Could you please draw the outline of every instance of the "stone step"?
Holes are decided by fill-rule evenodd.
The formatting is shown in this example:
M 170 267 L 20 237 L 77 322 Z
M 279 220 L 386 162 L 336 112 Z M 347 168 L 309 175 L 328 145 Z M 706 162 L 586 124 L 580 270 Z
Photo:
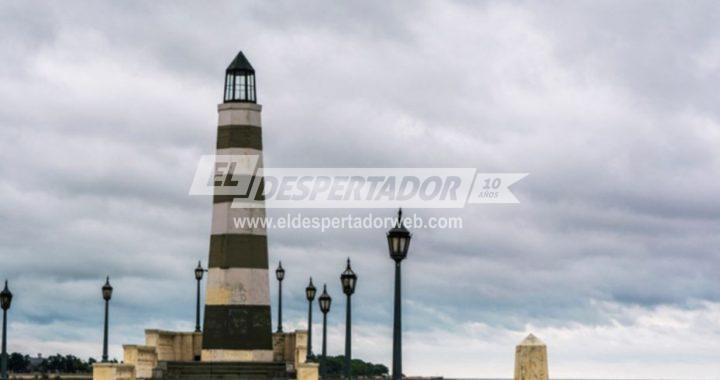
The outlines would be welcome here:
M 265 379 L 280 380 L 284 380 L 289 378 L 286 367 L 284 363 L 233 362 L 161 362 L 158 366 L 156 373 L 157 378 L 161 378 L 167 380 L 260 380 Z
M 269 366 L 247 365 L 217 365 L 207 366 L 203 365 L 199 366 L 173 365 L 167 366 L 168 370 L 195 371 L 257 371 L 285 371 L 285 365 L 283 364 L 279 366 Z
M 209 363 L 189 364 L 190 362 L 168 362 L 168 367 L 179 368 L 285 368 L 285 363 L 271 363 L 267 364 L 261 363 L 221 363 Z

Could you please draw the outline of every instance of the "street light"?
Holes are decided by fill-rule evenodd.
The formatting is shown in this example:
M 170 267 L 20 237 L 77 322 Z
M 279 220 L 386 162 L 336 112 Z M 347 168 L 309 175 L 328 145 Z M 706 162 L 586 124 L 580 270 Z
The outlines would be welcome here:
M 198 261 L 198 265 L 194 271 L 195 278 L 197 281 L 197 285 L 196 308 L 196 323 L 195 332 L 201 332 L 200 321 L 200 316 L 201 282 L 204 274 L 207 270 L 203 268 L 200 261 Z
M 344 377 L 346 380 L 350 380 L 351 376 L 351 301 L 351 297 L 355 290 L 357 279 L 357 275 L 352 270 L 350 260 L 348 257 L 347 262 L 347 267 L 340 277 L 344 293 L 347 297 L 346 308 L 346 326 L 345 349 Z
M 285 275 L 285 271 L 282 266 L 281 262 L 279 262 L 278 267 L 275 272 L 276 273 L 276 277 L 279 283 L 278 289 L 279 295 L 278 300 L 279 304 L 278 311 L 278 322 L 277 333 L 283 333 L 282 324 L 282 282 Z
M 318 300 L 319 302 L 320 309 L 323 314 L 323 322 L 322 345 L 322 355 L 321 359 L 320 368 L 321 379 L 325 379 L 326 366 L 327 344 L 327 314 L 330 310 L 332 300 L 330 296 L 327 292 L 326 286 L 324 283 L 323 288 L 323 292 Z
M 102 288 L 102 295 L 105 302 L 104 334 L 103 349 L 102 362 L 108 362 L 108 322 L 109 302 L 112 296 L 113 288 L 109 282 L 109 276 L 108 276 L 105 283 Z
M 1 366 L 1 372 L 2 380 L 8 380 L 7 368 L 8 364 L 7 345 L 7 310 L 10 308 L 12 299 L 13 296 L 8 287 L 8 282 L 6 279 L 4 288 L 0 294 L 0 305 L 3 311 L 2 345 L 2 354 L 0 368 Z
M 390 256 L 395 262 L 395 283 L 394 306 L 393 346 L 393 353 L 392 380 L 401 380 L 402 376 L 402 363 L 401 308 L 401 261 L 406 258 L 411 238 L 411 233 L 404 227 L 402 219 L 402 209 L 398 210 L 398 218 L 396 226 L 387 233 L 387 238 Z
M 310 281 L 306 289 L 306 297 L 308 301 L 309 305 L 308 314 L 308 328 L 307 345 L 306 362 L 310 362 L 313 356 L 312 351 L 312 304 L 316 294 L 316 289 L 312 281 L 312 277 L 310 277 Z

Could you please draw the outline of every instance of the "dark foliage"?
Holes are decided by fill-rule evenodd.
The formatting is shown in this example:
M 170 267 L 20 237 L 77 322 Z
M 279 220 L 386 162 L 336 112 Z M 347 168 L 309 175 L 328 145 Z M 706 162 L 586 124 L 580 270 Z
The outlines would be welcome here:
M 64 355 L 56 354 L 42 359 L 32 358 L 28 355 L 24 355 L 19 353 L 11 353 L 8 359 L 8 370 L 15 373 L 41 372 L 62 373 L 88 373 L 92 372 L 92 364 L 97 361 L 91 357 L 86 361 L 71 355 Z
M 389 372 L 388 368 L 384 365 L 365 362 L 359 359 L 351 359 L 351 369 L 353 377 L 365 377 L 386 376 Z M 325 365 L 327 375 L 335 377 L 342 375 L 344 366 L 344 356 L 328 356 Z
M 8 370 L 12 372 L 20 373 L 25 372 L 30 372 L 30 357 L 27 355 L 23 355 L 19 353 L 13 352 L 8 357 Z

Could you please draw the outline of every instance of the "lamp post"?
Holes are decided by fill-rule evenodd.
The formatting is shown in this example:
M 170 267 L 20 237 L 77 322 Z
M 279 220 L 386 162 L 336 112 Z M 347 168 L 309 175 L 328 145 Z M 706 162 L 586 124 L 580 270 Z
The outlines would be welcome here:
M 306 297 L 308 301 L 309 305 L 308 312 L 308 326 L 307 347 L 306 362 L 310 362 L 313 356 L 312 351 L 312 304 L 316 294 L 316 289 L 312 281 L 312 277 L 311 277 L 308 285 L 306 288 Z
M 404 226 L 402 220 L 402 208 L 398 212 L 398 218 L 396 226 L 387 233 L 387 238 L 390 257 L 395 261 L 395 281 L 394 304 L 393 346 L 393 353 L 392 376 L 392 380 L 401 380 L 402 376 L 402 351 L 401 306 L 401 261 L 406 258 L 411 238 L 411 234 Z
M 285 271 L 282 266 L 281 262 L 279 262 L 278 267 L 275 272 L 276 272 L 276 277 L 279 283 L 278 288 L 278 294 L 279 292 L 278 301 L 279 305 L 278 310 L 278 322 L 277 333 L 283 333 L 282 324 L 282 282 L 285 275 Z
M 104 332 L 103 349 L 102 362 L 108 362 L 108 334 L 109 302 L 112 296 L 113 288 L 109 282 L 109 276 L 108 276 L 105 283 L 102 288 L 102 295 L 105 302 Z
M 330 296 L 327 292 L 326 286 L 324 283 L 323 288 L 323 292 L 318 299 L 321 312 L 323 313 L 323 321 L 322 344 L 322 353 L 320 365 L 320 371 L 321 379 L 325 380 L 326 366 L 327 344 L 327 314 L 330 310 L 332 300 Z
M 198 265 L 195 269 L 195 280 L 197 280 L 197 301 L 195 304 L 195 332 L 201 332 L 200 325 L 200 282 L 203 276 L 207 270 L 202 267 L 202 263 L 198 260 Z
M 340 278 L 344 293 L 347 297 L 346 308 L 346 326 L 345 349 L 344 377 L 346 380 L 350 380 L 351 376 L 351 301 L 351 297 L 355 290 L 357 279 L 357 275 L 352 270 L 350 260 L 348 257 L 346 270 L 341 274 Z
M 198 261 L 198 265 L 194 271 L 195 278 L 197 282 L 196 305 L 196 323 L 195 332 L 201 332 L 200 321 L 200 315 L 201 285 L 201 281 L 204 274 L 207 270 L 203 268 L 200 261 Z
M 0 294 L 0 305 L 3 311 L 2 343 L 2 354 L 0 368 L 1 366 L 1 372 L 2 380 L 7 380 L 8 378 L 7 369 L 8 365 L 7 344 L 7 310 L 10 308 L 12 299 L 13 296 L 8 287 L 8 282 L 6 279 L 4 288 Z

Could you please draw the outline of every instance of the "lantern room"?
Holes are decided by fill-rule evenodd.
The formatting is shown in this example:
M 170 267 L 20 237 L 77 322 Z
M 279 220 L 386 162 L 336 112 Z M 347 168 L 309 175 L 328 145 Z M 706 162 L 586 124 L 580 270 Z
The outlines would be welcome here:
M 253 68 L 242 52 L 239 52 L 235 58 L 231 63 L 226 70 L 225 85 L 224 102 L 243 102 L 256 103 L 256 96 L 255 73 Z

